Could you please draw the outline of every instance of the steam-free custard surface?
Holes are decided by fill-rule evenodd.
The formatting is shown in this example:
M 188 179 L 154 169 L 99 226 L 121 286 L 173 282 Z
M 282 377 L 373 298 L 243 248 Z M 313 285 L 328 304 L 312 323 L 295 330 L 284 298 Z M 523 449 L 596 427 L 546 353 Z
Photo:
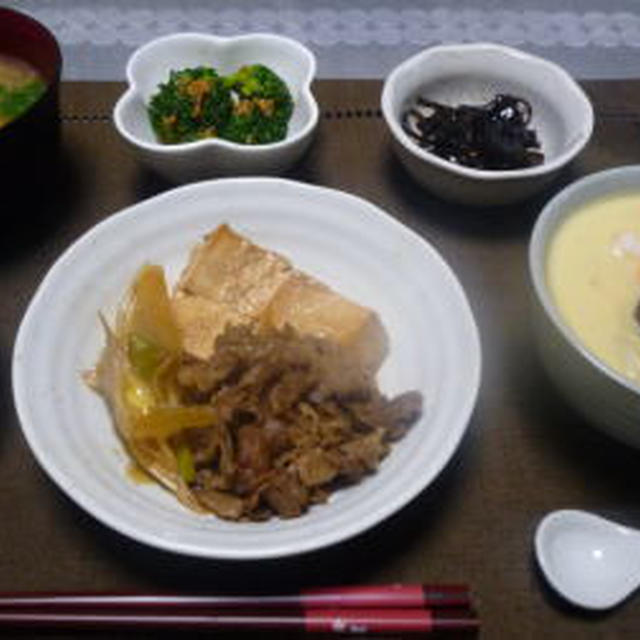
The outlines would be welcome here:
M 636 317 L 636 308 L 640 302 L 640 191 L 601 199 L 588 204 L 569 218 L 558 230 L 550 247 L 547 268 L 547 278 L 554 301 L 563 319 L 574 331 L 588 349 L 618 372 L 636 382 L 640 382 L 640 326 Z

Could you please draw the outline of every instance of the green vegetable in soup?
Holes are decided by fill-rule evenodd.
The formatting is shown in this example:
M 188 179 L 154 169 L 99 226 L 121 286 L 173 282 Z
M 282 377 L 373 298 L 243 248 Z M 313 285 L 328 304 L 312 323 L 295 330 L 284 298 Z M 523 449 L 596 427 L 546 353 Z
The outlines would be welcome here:
M 26 63 L 16 58 L 0 55 L 0 127 L 4 126 L 21 115 L 34 105 L 46 90 L 46 84 L 36 70 Z
M 10 119 L 14 119 L 31 107 L 40 97 L 44 93 L 45 87 L 44 83 L 38 79 L 34 79 L 21 87 L 13 90 L 9 90 L 4 87 L 0 86 L 0 116 Z
M 149 114 L 154 131 L 161 142 L 171 144 L 186 142 L 212 137 L 217 137 L 245 144 L 264 144 L 284 139 L 293 110 L 293 101 L 286 83 L 267 66 L 257 64 L 244 66 L 229 76 L 220 76 L 214 68 L 202 67 L 170 72 L 169 82 L 159 85 L 159 91 L 150 99 Z

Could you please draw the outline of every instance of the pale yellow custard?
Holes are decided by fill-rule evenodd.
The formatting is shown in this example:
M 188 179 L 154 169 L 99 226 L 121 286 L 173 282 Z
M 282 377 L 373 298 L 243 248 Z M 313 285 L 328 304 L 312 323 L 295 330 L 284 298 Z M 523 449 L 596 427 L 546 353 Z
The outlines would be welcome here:
M 590 351 L 619 373 L 636 382 L 640 382 L 640 326 L 636 317 L 636 308 L 640 302 L 640 191 L 602 198 L 586 205 L 572 215 L 560 226 L 550 245 L 547 262 L 547 279 L 553 300 L 562 318 Z

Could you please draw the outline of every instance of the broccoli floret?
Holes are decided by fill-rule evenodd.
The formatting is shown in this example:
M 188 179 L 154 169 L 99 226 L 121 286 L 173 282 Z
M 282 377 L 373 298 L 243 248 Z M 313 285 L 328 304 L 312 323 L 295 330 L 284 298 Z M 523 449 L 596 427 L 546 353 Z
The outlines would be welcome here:
M 149 114 L 153 128 L 160 141 L 171 144 L 192 141 L 204 138 L 218 136 L 230 117 L 233 105 L 230 89 L 224 78 L 220 77 L 213 68 L 198 67 L 179 71 L 171 71 L 169 81 L 159 86 L 159 91 L 150 99 Z
M 234 106 L 228 122 L 221 133 L 222 137 L 237 142 L 248 144 L 264 144 L 279 141 L 286 137 L 289 120 L 293 111 L 293 99 L 285 82 L 275 73 L 263 64 L 246 65 L 225 79 L 226 83 L 234 95 Z
M 246 65 L 227 77 L 219 76 L 213 68 L 201 67 L 170 72 L 169 82 L 160 85 L 157 93 L 151 98 L 149 109 L 151 123 L 159 141 L 169 144 L 192 141 L 208 137 L 218 137 L 245 144 L 264 144 L 284 139 L 293 110 L 293 101 L 287 86 L 280 77 L 263 64 Z

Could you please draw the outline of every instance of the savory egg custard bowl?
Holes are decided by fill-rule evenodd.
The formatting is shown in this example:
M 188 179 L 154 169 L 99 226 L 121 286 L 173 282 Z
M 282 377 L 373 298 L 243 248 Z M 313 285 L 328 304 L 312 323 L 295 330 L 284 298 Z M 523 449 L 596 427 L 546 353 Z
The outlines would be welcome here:
M 549 246 L 547 277 L 554 302 L 562 318 L 590 351 L 613 369 L 635 383 L 640 385 L 640 192 L 629 191 L 595 199 L 579 208 L 560 225 Z
M 529 268 L 533 286 L 532 325 L 541 363 L 563 397 L 588 424 L 627 444 L 640 448 L 640 430 L 637 425 L 640 408 L 638 317 L 640 252 L 639 245 L 640 165 L 629 165 L 590 174 L 568 185 L 548 202 L 536 220 L 529 244 Z

